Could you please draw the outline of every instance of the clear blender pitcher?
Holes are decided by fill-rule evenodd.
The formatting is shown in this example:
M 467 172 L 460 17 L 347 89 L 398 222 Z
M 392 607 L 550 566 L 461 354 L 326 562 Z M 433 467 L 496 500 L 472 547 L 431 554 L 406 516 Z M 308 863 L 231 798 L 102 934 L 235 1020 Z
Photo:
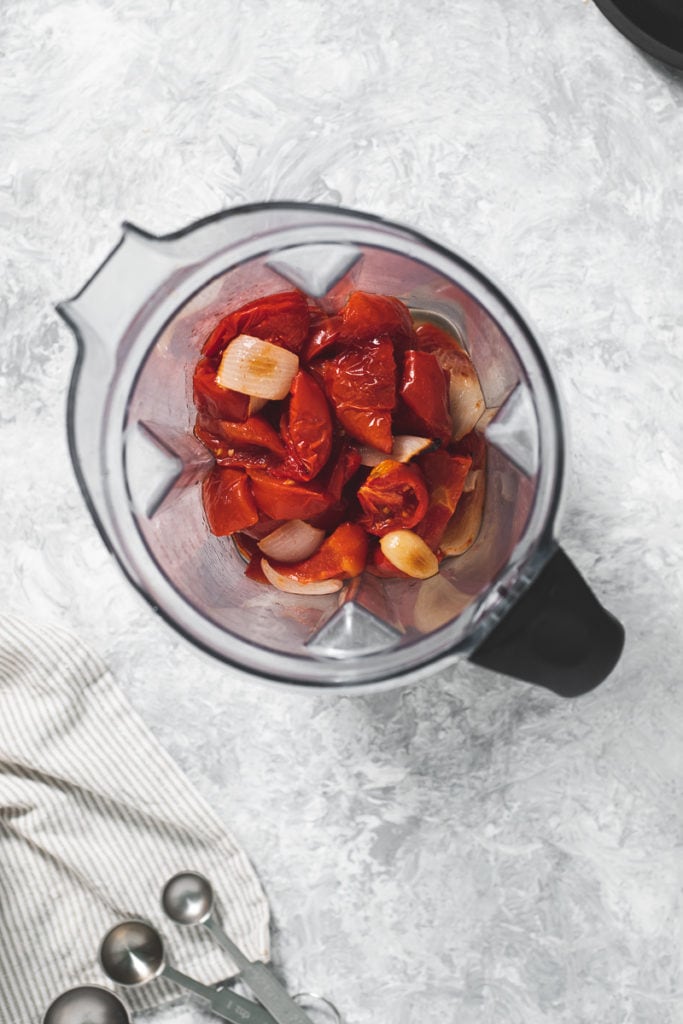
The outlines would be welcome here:
M 601 606 L 556 541 L 565 457 L 565 441 L 556 387 L 532 330 L 503 293 L 467 260 L 414 231 L 359 212 L 311 204 L 267 203 L 228 210 L 165 237 L 154 237 L 127 223 L 119 244 L 77 296 L 57 308 L 78 339 L 78 352 L 67 405 L 70 451 L 80 486 L 100 534 L 132 584 L 160 616 L 197 647 L 262 679 L 303 686 L 363 689 L 413 682 L 462 658 L 572 697 L 593 688 L 613 669 L 623 646 L 623 627 Z M 480 378 L 486 409 L 479 426 L 487 441 L 485 505 L 479 537 L 466 553 L 443 561 L 439 575 L 428 580 L 380 579 L 367 573 L 348 583 L 340 593 L 313 597 L 285 593 L 246 578 L 243 559 L 231 539 L 210 534 L 202 509 L 201 482 L 212 466 L 212 456 L 193 435 L 192 374 L 206 336 L 224 312 L 294 285 L 328 310 L 336 310 L 354 289 L 395 296 L 416 312 L 448 324 L 468 351 Z

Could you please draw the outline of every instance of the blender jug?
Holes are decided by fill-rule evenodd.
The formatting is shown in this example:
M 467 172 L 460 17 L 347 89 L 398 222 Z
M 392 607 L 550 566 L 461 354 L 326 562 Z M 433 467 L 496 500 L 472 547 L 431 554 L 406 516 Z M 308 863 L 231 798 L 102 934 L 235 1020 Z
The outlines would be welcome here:
M 411 230 L 359 212 L 310 204 L 268 203 L 231 209 L 170 235 L 156 238 L 126 223 L 121 241 L 79 294 L 57 309 L 75 333 L 79 346 L 68 401 L 68 432 L 72 459 L 83 495 L 104 540 L 132 584 L 167 622 L 199 648 L 256 676 L 290 684 L 361 689 L 410 682 L 462 658 L 573 697 L 592 688 L 611 671 L 623 647 L 623 627 L 603 609 L 556 541 L 566 445 L 555 384 L 530 327 L 500 290 L 469 261 Z M 310 596 L 287 594 L 244 577 L 244 561 L 232 540 L 210 534 L 202 509 L 201 483 L 214 461 L 193 434 L 192 374 L 204 340 L 225 311 L 294 286 L 332 313 L 354 289 L 398 297 L 417 315 L 448 325 L 469 353 L 479 376 L 486 408 L 476 428 L 487 440 L 486 480 L 482 525 L 475 543 L 464 554 L 443 560 L 439 574 L 427 580 L 380 579 L 367 573 L 347 583 L 338 594 Z

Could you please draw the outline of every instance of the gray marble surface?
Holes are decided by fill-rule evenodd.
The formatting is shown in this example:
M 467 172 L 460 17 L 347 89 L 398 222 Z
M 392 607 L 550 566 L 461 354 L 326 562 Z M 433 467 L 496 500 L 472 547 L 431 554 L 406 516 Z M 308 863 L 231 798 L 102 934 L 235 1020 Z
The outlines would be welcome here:
M 154 0 L 23 0 L 4 4 L 0 35 L 0 367 L 2 600 L 15 611 L 65 624 L 101 652 L 157 737 L 242 842 L 263 880 L 273 908 L 273 960 L 292 990 L 313 989 L 334 998 L 348 1023 L 667 1024 L 683 1021 L 683 624 L 682 448 L 683 80 L 624 41 L 590 2 L 363 2 Z M 343 203 L 409 223 L 474 255 L 529 312 L 552 360 L 567 401 L 573 443 L 562 542 L 600 596 L 627 626 L 627 647 L 618 669 L 598 690 L 574 703 L 464 664 L 412 688 L 356 698 L 281 692 L 246 682 L 185 646 L 137 599 L 107 555 L 77 490 L 66 447 L 63 416 L 75 345 L 51 306 L 76 291 L 116 242 L 123 218 L 159 234 L 226 206 L 270 197 Z M 203 1009 L 188 1001 L 152 1013 L 153 1024 L 209 1021 Z

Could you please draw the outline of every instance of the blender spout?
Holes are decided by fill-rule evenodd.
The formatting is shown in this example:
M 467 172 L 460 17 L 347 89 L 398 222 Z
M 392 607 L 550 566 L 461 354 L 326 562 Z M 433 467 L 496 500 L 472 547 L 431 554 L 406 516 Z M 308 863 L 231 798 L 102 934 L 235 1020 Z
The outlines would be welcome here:
M 175 258 L 165 250 L 163 239 L 158 239 L 124 221 L 122 238 L 75 296 L 56 305 L 56 311 L 72 330 L 81 345 L 87 348 L 89 344 L 98 344 L 115 352 L 128 326 L 145 302 L 145 298 L 165 281 L 174 267 L 168 265 Z
M 72 330 L 76 328 L 77 320 L 77 314 L 75 310 L 75 300 L 65 300 L 56 304 L 55 309 L 58 314 Z

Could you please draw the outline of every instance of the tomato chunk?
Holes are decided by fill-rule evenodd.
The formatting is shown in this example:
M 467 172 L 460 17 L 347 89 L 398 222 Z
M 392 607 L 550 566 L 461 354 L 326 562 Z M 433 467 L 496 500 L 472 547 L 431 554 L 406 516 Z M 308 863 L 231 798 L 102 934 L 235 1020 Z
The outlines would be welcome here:
M 412 529 L 421 521 L 427 509 L 429 498 L 427 488 L 421 472 L 418 466 L 403 464 L 388 459 L 381 462 L 373 469 L 365 482 L 358 490 L 358 499 L 364 513 L 359 522 L 370 533 L 380 537 L 394 529 Z
M 343 489 L 359 468 L 361 463 L 360 451 L 346 441 L 342 445 L 327 482 L 327 489 L 331 496 L 337 501 L 341 499 Z
M 203 356 L 196 366 L 193 377 L 193 397 L 196 408 L 202 414 L 215 419 L 225 419 L 237 421 L 242 421 L 247 418 L 249 406 L 249 396 L 220 386 L 216 383 L 217 361 Z
M 285 448 L 276 430 L 262 416 L 257 416 L 248 417 L 244 422 L 235 422 L 228 420 L 205 420 L 198 418 L 197 426 L 215 435 L 228 445 L 242 446 L 247 445 L 263 448 L 283 457 L 286 455 Z
M 347 522 L 340 525 L 334 531 L 322 544 L 316 553 L 309 558 L 296 563 L 269 562 L 276 571 L 300 583 L 308 583 L 337 578 L 342 579 L 352 578 L 358 575 L 364 570 L 367 558 L 368 542 L 365 532 L 359 525 Z
M 238 469 L 214 467 L 202 483 L 202 495 L 205 514 L 211 532 L 217 536 L 226 536 L 253 525 L 258 521 L 259 515 L 246 475 Z
M 258 546 L 257 540 L 245 533 L 238 533 L 232 538 L 240 554 L 247 562 L 244 575 L 258 583 L 268 584 L 268 580 L 265 576 L 261 567 L 262 554 Z
M 195 436 L 212 452 L 218 466 L 227 467 L 247 467 L 274 470 L 284 459 L 285 449 L 276 432 L 267 422 L 259 417 L 251 417 L 242 423 L 198 417 L 194 429 Z
M 310 524 L 329 532 L 353 516 L 349 511 L 350 500 L 355 500 L 354 484 L 351 484 L 351 493 L 347 496 L 343 491 L 360 466 L 360 452 L 346 440 L 340 445 L 336 444 L 336 452 L 333 452 L 323 473 L 319 479 L 330 499 L 331 504 L 323 513 L 308 520 Z
M 249 303 L 221 319 L 209 336 L 202 349 L 203 355 L 213 359 L 219 356 L 231 340 L 241 334 L 248 334 L 298 353 L 307 337 L 310 323 L 308 300 L 301 292 L 295 290 L 266 296 Z
M 472 469 L 479 469 L 484 467 L 486 458 L 486 443 L 483 435 L 476 430 L 473 430 L 461 438 L 453 447 L 453 451 L 457 454 L 463 456 L 469 456 L 472 460 Z
M 473 461 L 469 456 L 451 454 L 444 450 L 423 455 L 419 460 L 429 489 L 429 506 L 422 521 L 417 527 L 415 532 L 423 539 L 432 550 L 436 550 L 462 494 L 466 478 Z
M 435 356 L 428 352 L 410 350 L 405 353 L 402 378 L 399 391 L 401 399 L 408 411 L 405 426 L 416 433 L 448 442 L 451 436 L 451 423 L 449 411 L 449 401 L 446 376 Z
M 404 303 L 393 297 L 360 291 L 356 291 L 349 296 L 346 304 L 339 313 L 341 324 L 341 332 L 346 339 L 355 342 L 364 342 L 386 334 L 400 350 L 415 346 L 415 333 L 409 309 Z
M 442 356 L 445 361 L 447 352 L 451 354 L 448 358 L 452 361 L 453 369 L 459 368 L 465 364 L 471 364 L 470 357 L 451 333 L 433 323 L 425 322 L 416 326 L 415 333 L 417 340 L 416 348 L 438 355 L 440 363 Z
M 332 449 L 332 420 L 328 404 L 321 388 L 306 371 L 298 371 L 292 383 L 288 412 L 282 417 L 281 432 L 288 454 L 285 468 L 294 478 L 306 481 L 313 479 L 327 463 Z
M 256 582 L 270 585 L 269 582 L 262 569 L 261 564 L 263 556 L 261 552 L 257 550 L 257 553 L 251 556 L 245 569 L 245 576 L 250 579 Z
M 320 364 L 319 370 L 331 394 L 335 407 L 344 406 L 372 409 L 393 409 L 396 401 L 396 367 L 391 340 L 385 335 L 362 345 L 346 349 L 337 356 Z
M 384 453 L 389 454 L 393 448 L 392 427 L 392 417 L 390 411 L 374 411 L 349 407 L 337 413 L 340 422 L 351 436 L 360 442 L 375 448 Z
M 307 520 L 324 512 L 333 504 L 333 500 L 327 492 L 314 483 L 297 482 L 289 479 L 277 479 L 268 472 L 248 469 L 254 499 L 259 510 L 265 515 L 275 520 L 301 519 Z
M 335 357 L 321 362 L 318 369 L 337 418 L 350 435 L 359 441 L 389 453 L 392 447 L 391 426 L 391 413 L 396 403 L 396 368 L 391 340 L 385 336 L 373 340 L 362 346 L 349 347 Z
M 416 327 L 417 346 L 420 351 L 432 353 L 450 380 L 464 375 L 469 376 L 476 375 L 470 356 L 461 346 L 453 335 L 431 323 L 423 323 Z
M 343 324 L 340 316 L 331 316 L 316 319 L 311 325 L 307 339 L 302 351 L 303 362 L 309 362 L 334 346 L 341 340 Z

